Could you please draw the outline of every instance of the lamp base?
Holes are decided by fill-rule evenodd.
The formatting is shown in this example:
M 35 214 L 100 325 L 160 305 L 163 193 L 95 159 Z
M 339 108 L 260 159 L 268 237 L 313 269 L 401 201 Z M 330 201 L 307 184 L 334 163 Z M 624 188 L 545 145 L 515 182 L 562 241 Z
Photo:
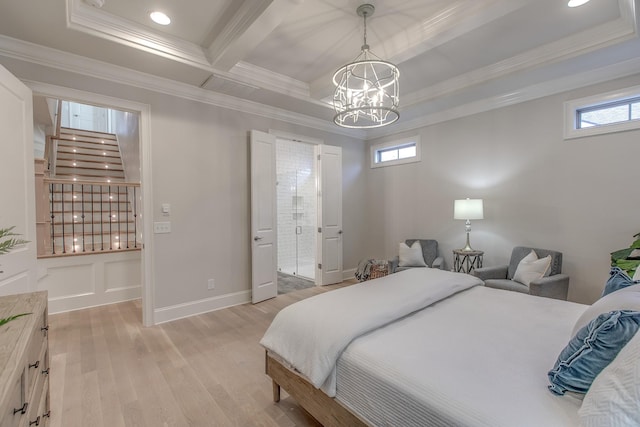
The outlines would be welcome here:
M 466 244 L 464 248 L 460 249 L 459 250 L 459 251 L 470 252 L 475 251 L 470 245 L 469 233 L 467 230 L 466 237 Z

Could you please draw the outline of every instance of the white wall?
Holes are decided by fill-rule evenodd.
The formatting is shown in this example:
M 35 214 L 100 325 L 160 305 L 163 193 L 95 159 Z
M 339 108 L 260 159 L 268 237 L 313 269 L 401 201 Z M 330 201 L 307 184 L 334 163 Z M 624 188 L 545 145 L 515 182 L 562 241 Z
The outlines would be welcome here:
M 139 132 L 139 122 L 137 114 L 115 110 L 114 113 L 116 125 L 116 134 L 117 136 L 123 163 L 123 168 L 127 182 L 140 182 L 141 177 L 140 170 L 140 155 Z
M 564 253 L 563 271 L 571 276 L 569 299 L 589 304 L 599 297 L 609 272 L 609 252 L 630 246 L 633 235 L 639 231 L 637 187 L 640 152 L 640 130 L 572 140 L 563 140 L 563 101 L 640 84 L 640 75 L 418 129 L 422 143 L 422 162 L 367 170 L 368 193 L 366 210 L 371 213 L 369 226 L 380 233 L 368 233 L 371 255 L 389 257 L 397 254 L 397 244 L 405 238 L 436 238 L 449 269 L 452 264 L 452 250 L 465 245 L 464 222 L 453 220 L 453 200 L 467 197 L 484 199 L 485 220 L 472 221 L 471 243 L 474 248 L 485 251 L 484 266 L 507 264 L 512 246 L 525 245 L 559 250 Z M 395 139 L 386 137 L 370 142 L 377 143 Z
M 361 173 L 366 162 L 365 145 L 360 140 L 302 127 L 244 113 L 63 71 L 51 69 L 0 56 L 0 62 L 19 78 L 58 85 L 150 105 L 151 160 L 154 212 L 145 212 L 145 220 L 158 221 L 171 220 L 172 233 L 153 235 L 155 305 L 160 319 L 168 320 L 202 307 L 210 307 L 217 297 L 223 304 L 227 295 L 232 302 L 247 296 L 250 288 L 250 216 L 248 132 L 252 128 L 267 132 L 272 129 L 323 140 L 328 144 L 341 146 L 343 150 L 344 269 L 355 268 L 364 253 L 364 235 L 366 231 L 361 212 L 366 196 L 365 176 Z M 171 203 L 171 217 L 162 216 L 160 208 L 162 203 Z M 215 290 L 207 290 L 207 280 L 213 278 L 216 282 Z M 150 236 L 145 236 L 146 244 L 151 242 Z

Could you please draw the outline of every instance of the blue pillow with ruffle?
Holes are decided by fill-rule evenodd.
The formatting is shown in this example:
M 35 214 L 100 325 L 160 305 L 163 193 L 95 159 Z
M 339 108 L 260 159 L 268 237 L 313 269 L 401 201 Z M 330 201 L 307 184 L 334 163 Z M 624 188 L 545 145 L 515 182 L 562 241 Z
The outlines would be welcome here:
M 627 273 L 619 267 L 612 267 L 610 271 L 610 276 L 605 285 L 603 292 L 601 296 L 604 296 L 618 290 L 635 284 L 640 283 L 640 281 L 635 281 L 629 277 Z
M 577 332 L 560 354 L 552 370 L 547 373 L 550 382 L 549 389 L 557 395 L 563 395 L 567 391 L 586 393 L 597 375 L 614 359 L 620 351 L 633 337 L 640 328 L 640 311 L 617 310 L 601 314 Z

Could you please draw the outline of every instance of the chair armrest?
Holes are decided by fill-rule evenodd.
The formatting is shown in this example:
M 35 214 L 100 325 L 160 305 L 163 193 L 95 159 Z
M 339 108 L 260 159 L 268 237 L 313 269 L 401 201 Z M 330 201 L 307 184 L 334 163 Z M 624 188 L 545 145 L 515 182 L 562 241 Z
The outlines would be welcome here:
M 569 276 L 565 274 L 556 274 L 556 275 L 545 277 L 531 281 L 529 288 L 529 293 L 533 295 L 563 300 L 567 300 L 569 283 Z
M 443 257 L 437 257 L 433 262 L 431 266 L 431 268 L 445 269 L 444 268 L 444 261 Z
M 490 279 L 507 279 L 508 265 L 504 265 L 502 266 L 484 267 L 480 268 L 476 268 L 470 273 L 484 281 Z
M 389 260 L 389 273 L 395 273 L 397 268 L 399 264 L 399 256 L 397 256 L 391 260 Z

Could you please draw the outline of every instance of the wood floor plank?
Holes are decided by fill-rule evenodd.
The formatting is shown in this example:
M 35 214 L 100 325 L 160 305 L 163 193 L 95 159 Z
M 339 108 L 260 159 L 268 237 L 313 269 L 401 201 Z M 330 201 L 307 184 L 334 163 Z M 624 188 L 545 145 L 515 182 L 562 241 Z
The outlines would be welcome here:
M 282 308 L 308 297 L 355 283 L 351 280 L 337 285 L 310 288 L 285 294 L 259 304 L 246 304 L 146 328 L 142 326 L 140 300 L 65 313 L 50 315 L 51 403 L 51 427 L 144 427 L 148 426 L 177 427 L 187 426 L 280 427 L 319 427 L 318 423 L 283 391 L 281 400 L 278 404 L 272 402 L 272 383 L 264 372 L 264 350 L 258 343 L 274 317 Z

